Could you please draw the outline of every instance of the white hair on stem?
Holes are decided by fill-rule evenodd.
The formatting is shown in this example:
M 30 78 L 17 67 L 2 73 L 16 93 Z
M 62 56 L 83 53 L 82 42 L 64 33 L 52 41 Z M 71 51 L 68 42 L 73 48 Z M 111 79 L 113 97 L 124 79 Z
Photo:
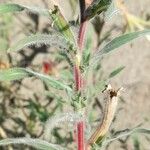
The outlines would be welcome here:
M 66 122 L 72 124 L 72 125 L 76 123 L 78 120 L 82 119 L 82 116 L 78 114 L 70 112 L 66 113 L 63 113 L 55 116 L 47 120 L 49 121 L 46 122 L 44 136 L 45 139 L 49 139 L 49 136 L 54 128 L 57 127 L 58 127 L 64 123 Z

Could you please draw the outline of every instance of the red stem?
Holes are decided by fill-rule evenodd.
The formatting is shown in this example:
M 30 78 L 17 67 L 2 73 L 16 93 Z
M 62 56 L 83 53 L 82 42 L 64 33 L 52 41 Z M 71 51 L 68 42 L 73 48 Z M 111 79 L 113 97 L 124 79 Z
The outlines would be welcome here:
M 77 150 L 85 150 L 85 141 L 84 132 L 85 128 L 84 125 L 84 121 L 79 121 L 77 124 Z M 74 68 L 75 83 L 76 91 L 80 91 L 81 93 L 81 90 L 83 82 L 79 64 L 76 64 Z M 78 44 L 80 52 L 80 57 L 82 56 L 82 52 L 84 40 L 84 36 L 85 32 L 86 22 L 82 22 L 80 27 L 78 39 Z
M 78 37 L 78 46 L 80 51 L 78 53 L 79 57 L 83 58 L 82 57 L 82 54 L 84 39 L 85 32 L 86 22 L 84 19 L 84 16 L 85 6 L 86 8 L 85 4 L 85 0 L 81 0 L 79 1 L 80 3 L 80 13 L 81 21 Z M 85 150 L 85 139 L 84 135 L 85 131 L 84 133 L 85 128 L 84 126 L 84 122 L 83 120 L 78 122 L 77 123 L 77 150 Z M 80 69 L 80 60 L 76 60 L 76 63 L 74 67 L 74 71 L 75 83 L 76 91 L 78 92 L 80 91 L 81 93 L 82 83 L 82 77 Z M 76 59 L 78 59 L 77 57 Z
M 82 81 L 80 69 L 78 65 L 75 65 L 74 67 L 74 71 L 75 83 L 75 87 L 76 91 L 80 91 L 80 90 L 82 86 L 81 84 L 83 83 L 81 83 Z
M 85 143 L 84 138 L 85 140 L 84 135 L 84 123 L 85 122 L 81 121 L 77 123 L 77 136 L 78 142 L 77 140 L 78 144 L 78 150 L 85 150 Z
M 84 23 L 81 23 L 79 31 L 78 40 L 78 45 L 80 50 L 82 51 L 84 38 L 86 26 L 86 22 L 82 22 Z

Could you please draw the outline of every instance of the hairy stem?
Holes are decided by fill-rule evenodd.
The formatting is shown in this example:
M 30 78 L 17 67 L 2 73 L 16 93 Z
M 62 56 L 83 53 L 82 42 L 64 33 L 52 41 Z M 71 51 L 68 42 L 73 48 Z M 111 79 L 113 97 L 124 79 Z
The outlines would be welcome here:
M 78 146 L 78 150 L 84 150 L 85 148 L 84 134 L 84 122 L 83 121 L 79 121 L 77 124 L 77 137 L 78 141 L 77 139 L 78 144 L 77 142 Z
M 86 25 L 87 22 L 85 21 L 81 23 L 79 31 L 78 40 L 78 45 L 81 52 L 83 48 L 84 37 L 85 33 Z
M 82 86 L 81 83 L 82 85 L 82 81 L 80 69 L 78 65 L 75 65 L 74 68 L 74 75 L 75 83 L 75 87 L 76 91 L 80 91 L 80 90 Z
M 85 29 L 86 25 L 86 21 L 84 19 L 84 12 L 86 7 L 85 0 L 79 0 L 80 8 L 80 23 L 81 21 L 78 37 L 78 44 L 79 50 L 76 56 L 75 64 L 74 69 L 74 73 L 75 85 L 76 91 L 82 93 L 82 82 L 83 84 L 82 79 L 83 81 L 80 69 L 80 60 L 82 57 L 82 52 L 84 40 Z M 81 120 L 79 121 L 78 121 L 76 126 L 77 134 L 77 149 L 80 150 L 85 150 L 85 141 L 84 132 L 85 128 L 84 126 L 84 122 L 85 121 Z

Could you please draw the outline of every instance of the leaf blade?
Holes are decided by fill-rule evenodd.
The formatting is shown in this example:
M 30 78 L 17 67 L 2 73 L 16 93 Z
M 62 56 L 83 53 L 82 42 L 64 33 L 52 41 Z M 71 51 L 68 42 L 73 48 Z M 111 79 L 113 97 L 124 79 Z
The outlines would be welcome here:
M 100 0 L 96 0 L 98 1 L 93 1 L 89 7 L 85 10 L 85 19 L 90 19 L 96 15 L 97 14 L 103 13 L 102 12 L 107 10 L 107 9 L 110 5 L 112 0 L 104 0 L 106 1 Z
M 66 90 L 70 92 L 73 90 L 68 86 L 59 81 L 52 77 L 42 74 L 35 72 L 29 69 L 19 68 L 8 68 L 10 69 L 6 69 L 0 70 L 0 81 L 11 81 L 23 79 L 23 78 L 28 77 L 34 76 L 40 79 L 46 83 L 46 84 L 50 85 L 54 88 L 61 90 Z
M 106 45 L 101 51 L 101 53 L 106 53 L 104 54 L 111 52 L 109 51 L 115 50 L 115 49 L 120 47 L 121 46 L 130 42 L 135 39 L 141 37 L 139 36 L 145 35 L 149 33 L 150 35 L 150 30 L 142 30 L 144 31 L 140 31 L 128 33 L 120 36 L 114 39 L 110 42 L 107 44 Z
M 13 51 L 17 51 L 25 47 L 29 47 L 28 46 L 39 44 L 37 45 L 42 44 L 43 44 L 52 46 L 66 49 L 69 49 L 70 46 L 72 46 L 72 43 L 71 43 L 62 37 L 57 35 L 43 34 L 36 34 L 34 35 L 28 36 L 24 38 L 19 41 L 14 45 L 10 48 L 9 47 L 8 52 Z
M 118 134 L 110 139 L 106 140 L 103 144 L 105 146 L 111 142 L 112 142 L 119 139 L 124 137 L 129 136 L 136 133 L 149 134 L 150 134 L 150 129 L 142 128 L 135 128 L 133 129 L 128 129 Z
M 0 146 L 2 146 L 12 144 L 23 144 L 33 147 L 37 149 L 44 150 L 59 150 L 59 149 L 63 150 L 63 148 L 61 148 L 61 147 L 54 144 L 49 143 L 43 140 L 30 138 L 7 138 L 9 139 L 4 139 L 0 141 Z
M 23 6 L 16 4 L 1 4 L 0 7 L 0 14 L 3 14 L 11 12 L 16 12 L 23 11 L 25 8 Z
M 115 76 L 121 72 L 125 67 L 126 66 L 121 66 L 111 72 L 109 75 L 109 78 L 111 78 Z
M 128 33 L 115 38 L 104 46 L 103 48 L 98 50 L 99 51 L 96 51 L 92 58 L 91 63 L 91 65 L 93 65 L 97 63 L 101 60 L 103 55 L 108 53 L 128 43 L 129 43 L 133 40 L 138 38 L 142 36 L 150 34 L 150 30 L 149 29 L 145 29 L 145 30 L 134 32 Z
M 0 70 L 0 81 L 9 81 L 18 80 L 22 79 L 28 75 L 28 73 L 26 73 L 23 69 L 19 68 L 13 68 L 9 69 L 4 69 Z
M 43 9 L 36 7 L 25 6 L 23 5 L 12 3 L 8 3 L 4 4 L 1 4 L 0 7 L 0 14 L 11 13 L 20 12 L 26 10 L 30 12 L 35 13 L 46 16 L 49 16 L 49 13 L 47 9 Z
M 35 72 L 29 69 L 26 69 L 27 72 L 36 77 L 40 79 L 45 82 L 45 83 L 54 87 L 54 88 L 62 90 L 65 89 L 69 91 L 72 91 L 72 89 L 68 86 L 57 80 L 52 77 L 42 74 Z

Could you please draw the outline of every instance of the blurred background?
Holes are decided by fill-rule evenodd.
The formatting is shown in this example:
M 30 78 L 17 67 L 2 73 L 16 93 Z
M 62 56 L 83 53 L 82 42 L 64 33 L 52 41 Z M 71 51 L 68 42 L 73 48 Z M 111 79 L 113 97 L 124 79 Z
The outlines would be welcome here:
M 150 128 L 150 49 L 150 41 L 145 37 L 143 37 L 134 41 L 130 44 L 124 46 L 104 58 L 101 63 L 101 78 L 103 78 L 109 74 L 114 68 L 121 66 L 125 66 L 125 69 L 119 74 L 110 80 L 111 84 L 116 87 L 124 87 L 125 90 L 122 95 L 114 122 L 111 127 L 111 132 L 139 126 Z M 63 93 L 57 93 L 47 87 L 39 80 L 30 78 L 26 78 L 21 81 L 16 81 L 12 83 L 0 83 L 0 139 L 8 137 L 40 137 L 43 133 L 44 124 L 47 119 L 57 113 L 70 108 L 64 108 L 63 105 L 65 103 L 63 97 L 59 96 Z M 0 16 L 0 65 L 1 69 L 14 66 L 25 67 L 29 67 L 39 72 L 45 73 L 59 78 L 61 76 L 62 80 L 72 79 L 71 75 L 68 72 L 68 66 L 64 61 L 62 57 L 58 55 L 54 48 L 51 48 L 44 45 L 36 47 L 26 48 L 16 53 L 14 52 L 6 53 L 6 50 L 23 37 L 36 33 L 52 33 L 53 31 L 51 20 L 45 17 L 30 13 L 23 12 L 23 13 L 8 14 Z M 92 34 L 94 41 L 93 47 L 101 46 L 115 37 L 125 32 L 127 28 L 127 23 L 121 12 L 109 19 L 105 19 L 104 16 L 97 17 L 91 21 L 88 26 L 88 31 L 92 31 Z M 139 135 L 131 138 L 127 138 L 113 142 L 105 149 L 110 150 L 150 150 L 150 138 L 143 135 Z M 77 33 L 78 29 L 78 17 L 79 12 L 78 3 L 76 0 L 57 0 L 60 7 L 65 16 L 70 23 L 74 32 Z M 150 0 L 126 0 L 126 7 L 130 13 L 150 23 Z M 29 6 L 37 6 L 41 8 L 51 8 L 52 4 L 51 0 L 0 0 L 0 3 L 6 3 L 11 2 Z M 61 138 L 57 129 L 55 131 L 54 135 L 56 142 L 58 139 L 60 144 L 65 145 L 67 140 L 71 143 L 73 136 L 69 133 Z M 100 115 L 102 110 L 101 106 L 102 100 L 97 100 L 93 102 L 92 106 Z M 22 146 L 9 146 L 1 149 L 3 150 L 8 149 L 10 150 L 15 149 L 33 149 Z M 104 38 L 106 42 L 102 42 Z

